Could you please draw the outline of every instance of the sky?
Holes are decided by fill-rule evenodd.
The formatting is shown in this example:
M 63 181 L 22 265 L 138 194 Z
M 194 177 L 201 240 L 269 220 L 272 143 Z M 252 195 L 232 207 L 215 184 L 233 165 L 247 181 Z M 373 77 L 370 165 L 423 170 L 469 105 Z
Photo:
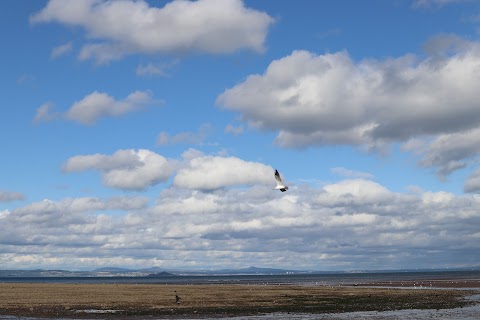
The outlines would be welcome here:
M 0 268 L 90 270 L 102 267 L 185 269 L 189 270 L 258 267 L 327 271 L 346 270 L 449 268 L 480 266 L 480 1 L 472 0 L 302 0 L 298 1 L 236 0 L 116 0 L 10 0 L 1 2 L 0 144 L 2 148 L 0 171 Z M 289 191 L 275 191 L 274 170 L 278 169 Z

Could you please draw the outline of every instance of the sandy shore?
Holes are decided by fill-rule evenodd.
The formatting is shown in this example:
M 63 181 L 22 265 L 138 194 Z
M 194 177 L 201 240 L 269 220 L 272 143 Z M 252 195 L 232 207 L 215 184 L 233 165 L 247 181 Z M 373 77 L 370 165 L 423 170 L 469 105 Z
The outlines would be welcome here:
M 356 311 L 377 311 L 407 309 L 437 309 L 461 307 L 473 303 L 463 298 L 473 291 L 453 290 L 409 290 L 394 288 L 307 286 L 284 285 L 191 285 L 129 284 L 48 284 L 2 283 L 0 287 L 0 315 L 7 315 L 41 317 L 96 318 L 141 316 L 168 317 L 220 317 L 261 314 L 278 312 L 307 313 L 336 313 Z M 176 303 L 176 294 L 181 298 L 180 303 Z

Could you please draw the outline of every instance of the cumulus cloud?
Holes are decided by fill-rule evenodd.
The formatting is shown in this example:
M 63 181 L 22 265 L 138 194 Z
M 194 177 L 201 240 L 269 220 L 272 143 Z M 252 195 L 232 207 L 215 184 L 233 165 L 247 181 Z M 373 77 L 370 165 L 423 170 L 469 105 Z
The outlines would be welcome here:
M 111 96 L 105 93 L 95 91 L 72 105 L 65 115 L 67 119 L 72 120 L 87 125 L 94 124 L 99 118 L 107 116 L 112 117 L 117 117 L 141 109 L 144 105 L 152 102 L 152 98 L 149 92 L 136 91 L 128 95 L 125 99 L 117 101 Z
M 155 103 L 152 98 L 151 93 L 147 91 L 135 91 L 130 94 L 123 100 L 118 100 L 106 93 L 95 91 L 76 102 L 64 113 L 54 111 L 54 107 L 51 102 L 43 104 L 38 108 L 33 121 L 36 123 L 42 122 L 46 122 L 58 119 L 65 119 L 77 122 L 83 125 L 93 125 L 100 119 L 106 117 L 118 117 L 129 113 L 138 111 L 145 107 L 145 105 Z
M 87 269 L 111 265 L 130 267 L 202 268 L 242 267 L 252 265 L 289 268 L 293 265 L 308 269 L 329 270 L 382 269 L 449 267 L 478 265 L 479 235 L 478 231 L 480 198 L 475 195 L 457 195 L 450 193 L 417 190 L 413 193 L 398 193 L 351 170 L 340 168 L 333 170 L 353 177 L 320 186 L 301 184 L 285 193 L 272 191 L 273 174 L 270 166 L 233 157 L 206 155 L 198 150 L 188 149 L 179 161 L 169 160 L 149 150 L 120 150 L 111 155 L 98 154 L 71 157 L 64 165 L 65 172 L 100 171 L 105 184 L 115 188 L 139 190 L 173 177 L 172 183 L 164 187 L 154 203 L 145 197 L 77 198 L 38 201 L 10 210 L 0 211 L 0 258 L 4 266 L 14 268 L 62 267 Z M 470 188 L 475 189 L 480 185 L 473 178 Z
M 480 150 L 478 143 L 480 136 L 480 128 L 477 128 L 450 134 L 437 135 L 434 139 L 413 139 L 404 144 L 404 150 L 409 150 L 421 155 L 420 165 L 426 167 L 433 167 L 437 168 L 437 173 L 439 177 L 444 178 L 452 172 L 465 167 L 475 161 Z
M 477 169 L 468 177 L 464 185 L 464 190 L 465 192 L 474 193 L 479 193 L 480 191 L 480 170 L 478 169 Z
M 0 235 L 0 247 L 1 257 L 10 263 L 21 261 L 26 264 L 46 261 L 51 257 L 61 257 L 57 261 L 52 260 L 50 266 L 63 259 L 70 259 L 72 254 L 76 256 L 77 262 L 81 262 L 83 256 L 97 250 L 108 242 L 108 234 L 111 238 L 120 231 L 115 215 L 109 215 L 109 210 L 115 210 L 116 214 L 133 210 L 139 210 L 146 207 L 147 199 L 142 197 L 117 197 L 104 199 L 96 198 L 71 198 L 58 201 L 46 199 L 39 202 L 35 202 L 13 210 L 1 216 Z M 13 252 L 11 248 L 17 248 L 18 260 L 14 257 L 8 259 L 8 253 Z M 79 268 L 80 264 L 74 263 L 69 266 Z M 33 256 L 37 256 L 38 260 Z
M 184 52 L 201 52 L 219 54 L 233 52 L 240 49 L 248 49 L 260 52 L 264 50 L 264 43 L 268 29 L 274 20 L 265 13 L 246 7 L 242 0 L 202 0 L 194 1 L 180 0 L 169 2 L 162 8 L 150 6 L 146 1 L 107 1 L 89 0 L 85 1 L 65 0 L 50 0 L 42 10 L 31 16 L 30 23 L 41 23 L 56 22 L 85 29 L 87 41 L 79 55 L 80 59 L 93 59 L 99 63 L 103 63 L 122 58 L 127 55 L 136 53 L 157 54 Z
M 346 51 L 320 55 L 305 51 L 295 51 L 290 55 L 271 62 L 263 74 L 250 75 L 245 81 L 223 92 L 217 99 L 218 106 L 239 113 L 244 121 L 263 130 L 279 131 L 275 143 L 283 147 L 301 148 L 339 144 L 357 146 L 363 149 L 384 151 L 391 143 L 408 141 L 417 138 L 428 138 L 435 143 L 427 147 L 428 154 L 424 155 L 423 166 L 437 166 L 440 172 L 448 173 L 453 170 L 442 167 L 451 155 L 443 154 L 440 160 L 428 159 L 436 149 L 440 153 L 449 153 L 449 149 L 439 148 L 438 142 L 448 136 L 453 139 L 463 136 L 475 135 L 480 118 L 480 110 L 477 106 L 480 94 L 476 85 L 480 79 L 480 44 L 462 41 L 462 45 L 454 46 L 454 53 L 429 57 L 422 60 L 410 55 L 393 59 L 353 61 Z M 465 150 L 457 150 L 456 156 L 460 162 L 478 153 L 477 148 L 471 144 L 464 143 Z M 446 50 L 444 46 L 436 46 L 437 50 Z M 430 49 L 434 50 L 435 46 L 431 44 Z
M 460 196 L 445 192 L 419 192 L 415 194 L 396 193 L 371 180 L 349 179 L 314 188 L 308 185 L 301 185 L 285 194 L 275 192 L 264 184 L 238 189 L 225 188 L 207 192 L 200 192 L 178 185 L 166 188 L 159 194 L 156 204 L 150 206 L 144 198 L 85 198 L 41 201 L 0 213 L 0 258 L 4 266 L 20 268 L 49 266 L 66 266 L 86 269 L 106 265 L 133 267 L 159 266 L 166 268 L 184 267 L 205 268 L 243 267 L 250 265 L 285 267 L 297 266 L 316 270 L 395 269 L 415 266 L 421 268 L 478 265 L 479 236 L 478 232 L 480 199 L 474 195 Z
M 386 203 L 394 200 L 394 194 L 379 184 L 372 181 L 360 179 L 353 179 L 351 180 L 345 180 L 335 184 L 331 184 L 323 187 L 323 191 L 319 196 L 316 201 L 323 205 L 337 206 L 342 205 L 350 205 L 354 204 L 357 205 L 379 203 Z
M 441 62 L 423 61 L 416 63 L 412 57 L 403 57 L 395 60 L 354 62 L 345 51 L 333 54 L 317 55 L 304 51 L 295 51 L 289 56 L 272 62 L 263 75 L 252 75 L 244 82 L 224 92 L 218 99 L 219 104 L 228 109 L 240 112 L 244 119 L 263 129 L 280 130 L 285 135 L 279 135 L 278 144 L 293 148 L 297 137 L 302 146 L 341 143 L 357 145 L 368 144 L 378 140 L 402 140 L 420 134 L 432 134 L 460 130 L 473 126 L 480 116 L 475 104 L 477 96 L 474 84 L 478 76 L 474 69 L 480 62 L 480 52 L 473 51 L 458 55 Z M 320 139 L 317 133 L 325 133 L 325 138 Z M 440 93 L 434 96 L 431 92 Z
M 75 213 L 80 213 L 111 210 L 129 210 L 145 208 L 148 201 L 148 199 L 143 197 L 114 197 L 106 199 L 91 197 L 86 197 L 84 198 L 68 198 L 60 201 L 56 201 L 45 199 L 39 202 L 35 202 L 19 209 L 15 210 L 15 213 L 24 218 L 29 217 L 35 220 L 35 213 L 41 212 L 44 213 L 53 213 L 61 215 L 64 215 L 64 212 Z
M 271 167 L 261 163 L 247 161 L 234 157 L 206 155 L 195 149 L 188 149 L 182 155 L 182 160 L 168 159 L 152 151 L 143 149 L 137 150 L 119 150 L 111 155 L 102 154 L 82 155 L 73 156 L 66 161 L 62 168 L 64 172 L 72 173 L 93 170 L 101 172 L 102 182 L 109 187 L 128 190 L 142 190 L 159 183 L 165 182 L 173 177 L 172 185 L 175 187 L 200 191 L 209 191 L 228 187 L 274 184 L 274 171 Z
M 186 166 L 182 167 L 177 173 L 174 179 L 173 184 L 178 187 L 202 190 L 212 190 L 224 187 L 231 186 L 274 183 L 273 176 L 273 169 L 270 167 L 261 163 L 245 161 L 241 159 L 233 157 L 202 156 L 191 159 Z
M 168 180 L 172 174 L 175 166 L 172 162 L 162 156 L 151 151 L 142 149 L 138 150 L 133 150 L 120 150 L 111 155 L 98 154 L 90 155 L 80 155 L 69 158 L 62 168 L 66 172 L 76 172 L 88 170 L 97 170 L 101 172 L 103 183 L 108 186 L 114 188 L 130 190 L 142 190 L 148 187 Z

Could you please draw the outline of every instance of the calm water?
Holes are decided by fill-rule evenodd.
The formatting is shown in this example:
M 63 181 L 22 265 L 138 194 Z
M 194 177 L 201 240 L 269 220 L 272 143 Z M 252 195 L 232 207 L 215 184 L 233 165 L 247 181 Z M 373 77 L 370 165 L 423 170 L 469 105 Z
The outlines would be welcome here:
M 413 272 L 369 273 L 314 274 L 290 275 L 242 275 L 220 276 L 171 276 L 155 278 L 156 277 L 10 277 L 0 278 L 0 283 L 67 283 L 83 283 L 87 284 L 110 283 L 141 284 L 275 284 L 327 285 L 335 286 L 336 285 L 358 284 L 382 281 L 394 281 L 442 279 L 450 279 L 454 280 L 465 279 L 480 279 L 480 271 L 442 271 L 440 272 Z

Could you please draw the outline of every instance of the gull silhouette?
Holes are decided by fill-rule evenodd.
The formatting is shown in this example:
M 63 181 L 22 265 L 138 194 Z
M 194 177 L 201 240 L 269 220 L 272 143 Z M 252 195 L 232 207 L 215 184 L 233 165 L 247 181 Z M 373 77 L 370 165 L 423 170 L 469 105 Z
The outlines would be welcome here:
M 275 190 L 281 190 L 279 191 L 284 192 L 288 190 L 288 186 L 285 186 L 283 183 L 279 173 L 278 170 L 275 170 L 275 177 L 277 185 L 274 189 Z

